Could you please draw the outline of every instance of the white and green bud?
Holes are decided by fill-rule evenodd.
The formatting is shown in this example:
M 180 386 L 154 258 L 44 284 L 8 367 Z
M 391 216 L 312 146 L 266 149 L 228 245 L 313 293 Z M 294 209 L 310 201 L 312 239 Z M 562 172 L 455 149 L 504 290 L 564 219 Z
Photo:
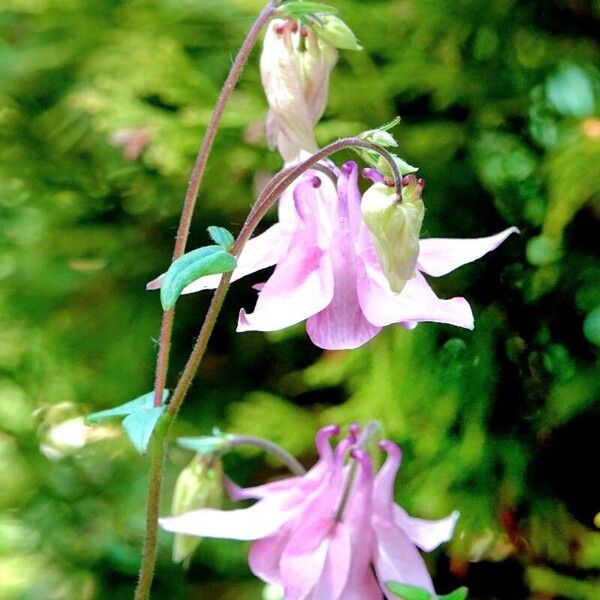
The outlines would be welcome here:
M 286 162 L 292 162 L 298 159 L 302 150 L 313 153 L 318 149 L 314 134 L 314 129 L 324 112 L 328 97 L 330 74 L 337 60 L 337 52 L 334 47 L 319 39 L 309 28 L 299 27 L 295 21 L 278 19 L 274 19 L 270 24 L 266 33 L 260 61 L 261 78 L 270 109 L 267 119 L 267 137 L 271 147 L 277 147 Z
M 323 41 L 336 48 L 350 50 L 363 50 L 355 35 L 345 22 L 338 17 L 332 14 L 320 15 L 311 22 L 311 27 L 315 34 Z
M 190 511 L 202 508 L 219 508 L 223 500 L 223 473 L 220 459 L 211 454 L 198 454 L 192 460 L 181 472 L 175 485 L 172 503 L 172 515 L 177 516 Z M 182 562 L 187 567 L 193 553 L 202 539 L 200 537 L 177 533 L 174 538 L 172 556 L 174 562 L 178 563 Z
M 410 175 L 403 179 L 403 196 L 401 201 L 394 188 L 382 183 L 376 183 L 367 190 L 362 198 L 361 209 L 365 224 L 371 233 L 378 259 L 392 291 L 397 294 L 401 292 L 407 282 L 414 277 L 419 251 L 419 239 L 424 213 L 424 207 L 421 197 L 423 182 Z

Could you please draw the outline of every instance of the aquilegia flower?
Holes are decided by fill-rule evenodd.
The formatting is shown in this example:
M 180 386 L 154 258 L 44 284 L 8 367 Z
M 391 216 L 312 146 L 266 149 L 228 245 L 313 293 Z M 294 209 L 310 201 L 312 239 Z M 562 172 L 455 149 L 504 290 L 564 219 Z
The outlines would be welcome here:
M 388 599 L 395 598 L 387 591 L 386 584 L 393 581 L 424 588 L 433 592 L 433 584 L 417 547 L 429 552 L 451 537 L 458 513 L 438 521 L 415 519 L 394 503 L 393 488 L 401 457 L 399 448 L 390 441 L 381 441 L 380 446 L 388 455 L 385 464 L 375 476 L 369 455 L 357 445 L 356 428 L 332 450 L 328 438 L 339 433 L 339 427 L 329 426 L 320 430 L 315 438 L 320 459 L 305 475 L 246 489 L 230 484 L 231 499 L 258 499 L 250 508 L 227 511 L 203 509 L 160 520 L 162 527 L 169 531 L 207 537 L 220 537 L 241 540 L 252 540 L 249 557 L 250 570 L 265 582 L 282 586 L 286 600 L 381 600 L 383 593 Z
M 437 278 L 481 257 L 498 246 L 517 229 L 512 227 L 490 237 L 471 239 L 422 239 L 419 243 L 413 276 L 406 281 L 400 293 L 392 292 L 375 250 L 372 237 L 361 216 L 361 195 L 357 184 L 358 170 L 355 162 L 347 162 L 340 170 L 336 188 L 330 179 L 321 175 L 307 175 L 281 197 L 279 205 L 279 222 L 248 242 L 241 253 L 232 280 L 276 264 L 273 274 L 260 288 L 255 310 L 251 313 L 241 309 L 237 331 L 270 331 L 279 330 L 306 320 L 307 333 L 315 345 L 325 349 L 348 349 L 360 346 L 376 335 L 384 326 L 396 323 L 410 329 L 424 321 L 446 323 L 465 328 L 473 329 L 473 316 L 468 302 L 462 297 L 439 299 L 425 280 L 424 273 Z M 220 275 L 204 277 L 189 285 L 184 294 L 217 286 Z M 412 175 L 406 180 L 409 186 L 423 186 Z M 150 289 L 160 287 L 160 278 L 149 284 Z M 369 173 L 370 178 L 377 179 L 377 174 Z

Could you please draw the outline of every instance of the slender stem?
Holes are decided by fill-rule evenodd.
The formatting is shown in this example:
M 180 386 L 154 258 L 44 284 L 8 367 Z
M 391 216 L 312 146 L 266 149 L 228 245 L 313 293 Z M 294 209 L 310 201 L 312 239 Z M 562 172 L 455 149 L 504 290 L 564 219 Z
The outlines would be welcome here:
M 270 0 L 253 24 L 238 53 L 221 91 L 205 133 L 193 168 L 185 198 L 175 242 L 172 261 L 184 254 L 198 193 L 206 165 L 224 110 L 263 27 L 274 13 L 278 4 L 278 0 Z M 150 594 L 156 560 L 159 506 L 162 483 L 162 474 L 166 453 L 166 436 L 172 419 L 164 429 L 154 431 L 146 516 L 146 531 L 138 584 L 135 594 L 135 600 L 146 600 Z M 162 319 L 154 387 L 154 406 L 160 406 L 167 376 L 174 315 L 174 309 L 164 312 Z M 223 299 L 227 289 L 225 285 L 223 292 Z M 217 295 L 216 292 L 211 308 Z
M 295 475 L 300 476 L 304 475 L 306 471 L 299 461 L 281 447 L 273 442 L 259 437 L 242 435 L 228 435 L 227 447 L 232 448 L 244 445 L 251 445 L 259 448 L 273 455 L 277 458 Z
M 149 597 L 154 573 L 154 565 L 156 560 L 158 531 L 158 521 L 161 483 L 166 454 L 166 438 L 164 434 L 171 419 L 163 419 L 157 425 L 151 443 L 151 460 L 149 474 L 149 491 L 157 490 L 157 493 L 149 493 L 146 515 L 146 526 L 142 558 L 142 564 L 139 575 L 138 583 L 135 594 L 135 600 L 144 600 Z
M 189 182 L 176 235 L 172 262 L 184 254 L 197 197 L 209 155 L 213 145 L 224 110 L 231 95 L 234 90 L 252 49 L 256 42 L 262 29 L 276 10 L 276 3 L 271 0 L 259 15 L 247 35 L 236 57 L 219 95 L 199 149 Z M 162 394 L 166 381 L 174 315 L 174 310 L 170 309 L 163 314 L 155 379 L 154 394 L 154 406 L 159 407 L 162 401 Z

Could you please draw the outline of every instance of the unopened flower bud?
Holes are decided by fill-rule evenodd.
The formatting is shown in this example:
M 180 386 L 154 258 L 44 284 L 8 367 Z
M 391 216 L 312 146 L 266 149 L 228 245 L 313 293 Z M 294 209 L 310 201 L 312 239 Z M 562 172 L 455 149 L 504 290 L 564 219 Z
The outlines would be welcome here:
M 352 30 L 348 27 L 344 21 L 334 15 L 320 15 L 318 19 L 315 19 L 311 26 L 314 32 L 320 39 L 334 47 L 341 49 L 354 50 L 363 50 L 361 46 Z
M 419 237 L 424 214 L 424 207 L 421 197 L 422 186 L 418 184 L 415 177 L 407 176 L 407 186 L 403 188 L 403 198 L 401 202 L 394 188 L 382 183 L 376 183 L 367 190 L 363 196 L 361 206 L 364 221 L 372 235 L 375 249 L 381 266 L 392 291 L 397 294 L 401 292 L 407 281 L 413 278 L 419 253 Z
M 316 152 L 317 146 L 314 134 L 314 128 L 324 112 L 327 101 L 330 75 L 337 59 L 337 51 L 330 45 L 318 39 L 311 30 L 301 31 L 294 26 L 295 22 L 276 19 L 271 22 L 266 34 L 260 62 L 261 78 L 270 109 L 267 119 L 267 136 L 271 147 L 277 147 L 286 162 L 295 161 L 299 156 L 301 151 Z
M 180 515 L 189 511 L 202 508 L 218 508 L 222 505 L 223 493 L 223 474 L 220 459 L 208 454 L 198 454 L 192 460 L 181 472 L 177 480 L 174 491 L 172 505 L 172 515 Z M 177 563 L 182 562 L 187 567 L 193 553 L 200 542 L 201 538 L 184 534 L 175 534 L 172 555 L 173 561 Z

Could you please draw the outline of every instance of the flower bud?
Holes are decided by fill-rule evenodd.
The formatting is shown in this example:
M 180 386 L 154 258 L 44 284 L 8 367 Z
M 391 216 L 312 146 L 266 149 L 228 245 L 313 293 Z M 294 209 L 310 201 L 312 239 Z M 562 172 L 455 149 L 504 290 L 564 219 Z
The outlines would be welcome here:
M 397 294 L 401 292 L 407 281 L 414 277 L 419 250 L 419 237 L 424 214 L 424 207 L 421 197 L 422 186 L 413 175 L 404 178 L 407 184 L 403 191 L 403 198 L 400 202 L 394 188 L 381 183 L 376 183 L 367 190 L 362 198 L 361 209 L 364 221 L 371 233 L 378 259 L 392 291 Z
M 222 505 L 223 491 L 223 477 L 221 461 L 212 455 L 206 454 L 198 454 L 192 460 L 181 472 L 175 485 L 172 503 L 172 514 L 176 516 L 200 508 L 218 508 Z M 177 563 L 182 562 L 187 567 L 193 553 L 200 542 L 201 538 L 184 534 L 175 534 L 172 555 L 173 561 Z
M 336 48 L 351 50 L 363 50 L 361 46 L 352 30 L 339 18 L 334 15 L 322 15 L 310 25 L 315 34 L 323 41 Z
M 330 75 L 337 59 L 337 50 L 319 39 L 311 31 L 304 28 L 300 31 L 294 22 L 277 19 L 272 21 L 266 33 L 260 62 L 261 78 L 270 109 L 267 119 L 267 137 L 271 147 L 277 147 L 286 162 L 292 162 L 298 158 L 302 150 L 313 153 L 317 150 L 314 128 L 324 112 L 327 101 Z

